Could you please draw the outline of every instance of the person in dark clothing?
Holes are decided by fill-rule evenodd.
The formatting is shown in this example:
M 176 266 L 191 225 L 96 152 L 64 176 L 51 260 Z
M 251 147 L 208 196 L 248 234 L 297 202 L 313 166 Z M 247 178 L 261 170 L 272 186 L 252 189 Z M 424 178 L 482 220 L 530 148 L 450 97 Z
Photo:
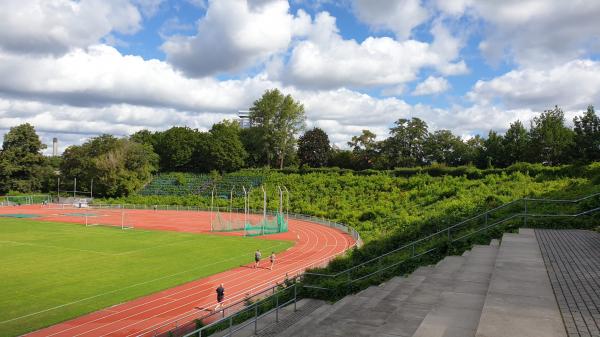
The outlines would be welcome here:
M 261 255 L 260 250 L 256 250 L 255 255 L 255 263 L 254 268 L 260 267 L 259 266 L 259 264 L 261 259 Z
M 221 308 L 223 300 L 224 300 L 224 292 L 225 290 L 223 285 L 222 283 L 216 288 L 217 298 L 217 305 L 214 310 L 215 311 L 216 311 Z

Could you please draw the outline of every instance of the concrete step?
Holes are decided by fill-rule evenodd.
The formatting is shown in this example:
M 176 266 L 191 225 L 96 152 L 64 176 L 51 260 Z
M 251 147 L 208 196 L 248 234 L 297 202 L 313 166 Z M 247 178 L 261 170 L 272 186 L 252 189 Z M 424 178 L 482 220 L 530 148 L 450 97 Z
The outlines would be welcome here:
M 282 337 L 337 336 L 369 336 L 375 326 L 384 324 L 389 314 L 402 306 L 402 302 L 426 279 L 426 275 L 434 270 L 430 267 L 418 268 L 418 272 L 407 277 L 397 277 L 393 282 L 380 286 L 370 287 L 357 294 L 347 296 L 332 305 L 326 305 L 277 335 Z
M 533 337 L 566 337 L 565 329 L 562 320 L 534 232 L 530 229 L 521 229 L 518 234 L 508 233 L 504 235 L 498 252 L 480 320 L 476 333 L 476 337 L 499 337 L 510 336 Z
M 471 337 L 475 335 L 484 303 L 498 249 L 494 246 L 474 246 L 462 267 L 454 279 L 454 284 L 452 290 L 442 292 L 440 300 L 429 312 L 415 332 L 412 337 Z
M 408 296 L 404 296 L 401 301 L 396 304 L 395 309 L 390 314 L 386 316 L 386 323 L 377 326 L 367 334 L 355 335 L 360 336 L 412 336 L 423 320 L 440 299 L 443 292 L 452 290 L 454 284 L 453 280 L 467 259 L 461 256 L 448 256 L 438 263 L 435 268 L 431 271 L 415 290 L 411 292 Z

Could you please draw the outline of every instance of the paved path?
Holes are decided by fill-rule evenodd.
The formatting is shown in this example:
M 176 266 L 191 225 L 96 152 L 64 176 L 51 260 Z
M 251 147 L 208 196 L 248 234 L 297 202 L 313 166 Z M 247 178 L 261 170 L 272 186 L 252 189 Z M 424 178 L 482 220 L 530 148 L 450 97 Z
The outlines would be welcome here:
M 535 230 L 536 234 L 553 288 L 569 337 L 600 337 L 600 234 L 595 232 L 579 230 Z

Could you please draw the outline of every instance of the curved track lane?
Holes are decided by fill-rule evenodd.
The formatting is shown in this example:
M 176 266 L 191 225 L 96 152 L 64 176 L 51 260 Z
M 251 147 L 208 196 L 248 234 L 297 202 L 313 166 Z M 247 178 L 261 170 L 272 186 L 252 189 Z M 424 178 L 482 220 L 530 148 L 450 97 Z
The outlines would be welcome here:
M 281 282 L 288 276 L 294 275 L 312 266 L 325 263 L 354 245 L 352 237 L 338 230 L 306 221 L 290 220 L 288 232 L 269 236 L 264 239 L 291 240 L 295 241 L 295 245 L 286 251 L 278 254 L 274 270 L 267 269 L 268 261 L 263 261 L 264 267 L 255 269 L 248 265 L 217 274 L 95 312 L 28 334 L 28 336 L 126 336 L 153 335 L 156 329 L 178 319 L 191 320 L 190 315 L 203 315 L 207 313 L 194 307 L 211 308 L 216 305 L 214 290 L 219 283 L 224 283 L 226 290 L 226 305 L 242 299 L 248 294 L 252 294 Z M 169 211 L 127 210 L 127 220 L 137 228 L 194 232 L 205 232 L 210 229 L 210 213 L 191 211 Z M 22 214 L 30 212 L 41 215 L 41 220 L 82 223 L 82 218 L 70 216 L 64 217 L 65 213 L 82 211 L 80 210 L 52 210 L 38 207 L 17 207 Z M 117 212 L 113 215 L 108 212 L 103 221 L 121 221 Z M 0 208 L 0 213 L 15 213 L 15 207 L 10 211 Z

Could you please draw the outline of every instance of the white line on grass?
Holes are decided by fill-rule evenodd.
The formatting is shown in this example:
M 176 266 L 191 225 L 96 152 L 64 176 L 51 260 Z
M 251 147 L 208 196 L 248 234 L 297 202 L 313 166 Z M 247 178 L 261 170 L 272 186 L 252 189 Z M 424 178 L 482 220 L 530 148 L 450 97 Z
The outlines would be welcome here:
M 15 241 L 5 240 L 0 240 L 0 243 L 10 243 L 18 245 L 36 246 L 40 247 L 49 248 L 59 249 L 72 250 L 76 251 L 92 253 L 104 255 L 113 256 L 116 254 L 107 253 L 98 251 L 82 249 L 65 247 L 60 246 L 46 245 L 34 243 L 28 243 Z
M 33 316 L 50 311 L 92 299 L 106 295 L 119 292 L 120 291 L 138 286 L 150 283 L 171 277 L 176 276 L 207 267 L 216 264 L 218 264 L 248 255 L 245 253 L 223 260 L 212 263 L 196 268 L 189 269 L 184 271 L 164 276 L 135 284 L 125 287 L 92 296 L 60 305 L 25 315 L 17 317 L 4 321 L 0 321 L 0 324 L 5 324 L 14 321 Z M 279 243 L 269 247 L 266 249 L 273 249 L 283 244 L 284 243 Z

